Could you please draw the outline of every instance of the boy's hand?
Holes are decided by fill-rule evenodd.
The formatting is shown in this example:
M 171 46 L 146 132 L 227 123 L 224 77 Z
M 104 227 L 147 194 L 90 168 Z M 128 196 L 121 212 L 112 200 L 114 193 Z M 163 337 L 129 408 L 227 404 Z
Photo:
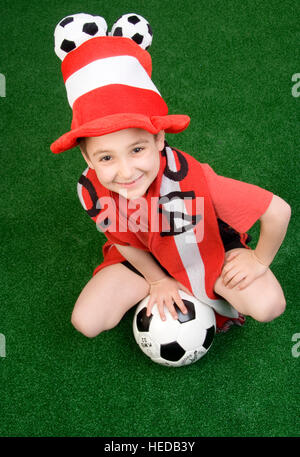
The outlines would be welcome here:
M 152 308 L 156 303 L 159 311 L 160 316 L 162 320 L 166 320 L 164 310 L 164 306 L 166 306 L 174 319 L 178 318 L 174 305 L 174 301 L 181 311 L 185 314 L 187 313 L 187 310 L 182 299 L 179 294 L 178 290 L 180 289 L 190 295 L 193 295 L 189 290 L 173 278 L 166 276 L 160 280 L 150 283 L 150 296 L 149 301 L 147 307 L 147 316 L 150 316 Z
M 231 288 L 236 287 L 241 290 L 244 289 L 254 281 L 258 277 L 264 274 L 268 270 L 268 266 L 263 264 L 256 256 L 254 251 L 250 249 L 238 248 L 225 255 L 225 262 L 222 270 L 221 277 L 226 287 Z

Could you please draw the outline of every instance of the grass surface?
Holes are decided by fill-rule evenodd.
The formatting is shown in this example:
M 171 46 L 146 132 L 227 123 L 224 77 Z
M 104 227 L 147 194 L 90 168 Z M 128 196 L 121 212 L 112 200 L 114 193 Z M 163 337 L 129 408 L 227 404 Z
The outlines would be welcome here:
M 36 1 L 1 0 L 0 72 L 6 77 L 6 97 L 0 98 L 1 154 L 1 277 L 0 332 L 5 338 L 6 357 L 0 357 L 0 436 L 299 436 L 299 402 L 296 397 L 299 386 L 299 358 L 292 357 L 292 335 L 299 333 L 298 254 L 299 240 L 295 217 L 299 201 L 297 183 L 299 172 L 299 98 L 291 96 L 292 75 L 299 72 L 299 9 L 296 2 L 287 0 L 255 1 L 156 1 Z M 155 364 L 142 354 L 134 341 L 131 327 L 134 310 L 130 311 L 116 328 L 90 340 L 75 331 L 70 322 L 71 312 L 78 295 L 101 260 L 101 249 L 104 240 L 83 210 L 76 194 L 76 182 L 86 165 L 77 149 L 55 156 L 49 150 L 50 143 L 70 128 L 71 115 L 60 71 L 60 64 L 53 50 L 53 33 L 56 23 L 66 15 L 83 11 L 104 16 L 110 27 L 121 14 L 134 11 L 146 17 L 154 29 L 154 41 L 150 50 L 153 60 L 153 80 L 168 104 L 170 113 L 190 114 L 192 120 L 189 129 L 177 136 L 168 136 L 169 143 L 208 163 L 220 174 L 253 183 L 272 191 L 290 203 L 293 215 L 286 238 L 271 268 L 282 284 L 287 300 L 287 310 L 281 317 L 266 325 L 248 318 L 244 328 L 235 328 L 225 335 L 218 335 L 207 355 L 193 366 L 177 369 L 169 369 Z M 251 228 L 254 246 L 258 236 L 258 226 Z

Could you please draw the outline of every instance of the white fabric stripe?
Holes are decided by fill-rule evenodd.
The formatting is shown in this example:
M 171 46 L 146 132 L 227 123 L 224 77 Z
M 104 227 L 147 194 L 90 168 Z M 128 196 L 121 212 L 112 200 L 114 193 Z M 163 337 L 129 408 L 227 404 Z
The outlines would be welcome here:
M 193 294 L 202 302 L 212 307 L 215 311 L 224 316 L 238 318 L 238 312 L 226 301 L 222 299 L 211 299 L 207 296 L 205 288 L 205 270 L 203 261 L 201 256 L 193 229 L 174 236 L 175 243 L 180 257 L 187 273 L 192 289 Z M 161 197 L 173 191 L 181 191 L 179 183 L 169 179 L 163 174 L 160 192 Z M 173 171 L 177 171 L 174 154 L 171 148 L 166 147 L 168 166 Z M 176 210 L 181 211 L 187 214 L 185 204 L 182 199 L 178 199 L 182 205 L 180 209 L 176 207 Z M 193 236 L 193 242 L 191 241 Z
M 83 187 L 78 181 L 77 186 L 77 193 L 80 201 L 84 209 L 87 210 L 87 208 L 83 198 L 82 187 Z M 89 168 L 90 167 L 87 167 L 82 174 L 82 175 L 86 176 L 88 172 Z
M 69 104 L 72 107 L 77 98 L 97 88 L 113 84 L 121 84 L 134 87 L 150 90 L 160 94 L 146 71 L 137 59 L 132 56 L 114 56 L 93 61 L 72 74 L 65 82 Z

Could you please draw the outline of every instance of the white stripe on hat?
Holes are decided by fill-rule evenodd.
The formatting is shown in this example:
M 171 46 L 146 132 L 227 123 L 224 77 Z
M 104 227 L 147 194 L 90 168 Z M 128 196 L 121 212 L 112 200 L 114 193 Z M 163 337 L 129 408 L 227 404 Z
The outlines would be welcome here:
M 93 61 L 75 72 L 67 79 L 65 83 L 69 103 L 72 108 L 77 98 L 97 88 L 113 84 L 120 84 L 150 90 L 160 94 L 153 82 L 144 68 L 136 58 L 131 56 L 114 56 Z

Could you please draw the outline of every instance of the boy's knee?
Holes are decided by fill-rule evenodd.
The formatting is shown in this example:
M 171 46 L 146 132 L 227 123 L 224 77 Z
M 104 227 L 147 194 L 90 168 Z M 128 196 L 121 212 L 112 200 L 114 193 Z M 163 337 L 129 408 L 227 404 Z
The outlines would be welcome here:
M 93 338 L 97 336 L 101 333 L 113 327 L 108 325 L 104 322 L 97 321 L 94 319 L 89 319 L 86 315 L 79 312 L 73 311 L 71 318 L 71 322 L 75 329 L 81 333 L 85 336 L 89 338 Z
M 71 318 L 71 322 L 74 328 L 85 336 L 89 338 L 93 338 L 99 334 L 98 330 L 97 333 L 94 328 L 93 328 L 79 316 L 74 313 L 73 313 Z
M 267 303 L 262 303 L 260 307 L 256 308 L 256 310 L 252 313 L 252 317 L 256 320 L 260 322 L 269 322 L 280 316 L 285 310 L 286 304 L 284 300 L 278 300 L 274 301 L 271 301 Z

